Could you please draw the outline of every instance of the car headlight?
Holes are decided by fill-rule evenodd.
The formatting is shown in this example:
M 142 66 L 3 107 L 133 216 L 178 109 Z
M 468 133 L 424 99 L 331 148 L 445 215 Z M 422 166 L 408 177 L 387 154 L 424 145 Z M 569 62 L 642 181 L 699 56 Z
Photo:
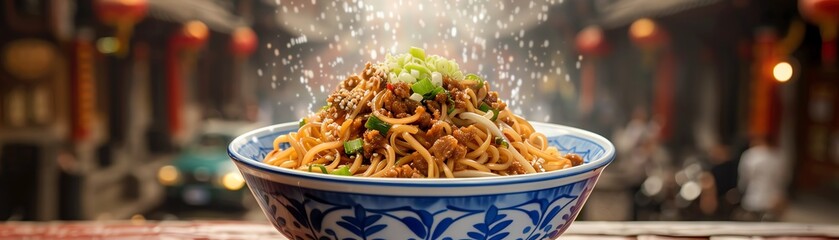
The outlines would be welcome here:
M 176 184 L 179 180 L 180 178 L 180 174 L 178 170 L 174 166 L 170 165 L 167 165 L 160 168 L 157 175 L 158 180 L 162 185 L 169 186 Z
M 224 175 L 223 176 L 221 180 L 222 186 L 228 190 L 233 191 L 241 189 L 245 184 L 244 180 L 242 176 L 239 172 L 234 170 L 229 172 Z

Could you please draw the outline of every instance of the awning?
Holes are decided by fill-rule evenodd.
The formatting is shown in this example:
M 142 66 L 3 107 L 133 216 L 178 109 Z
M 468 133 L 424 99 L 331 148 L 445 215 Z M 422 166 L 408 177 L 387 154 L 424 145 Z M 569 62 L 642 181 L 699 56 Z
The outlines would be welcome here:
M 721 1 L 719 0 L 618 0 L 600 7 L 600 16 L 596 23 L 604 28 L 613 28 L 628 25 L 640 18 L 648 17 L 652 18 L 668 16 L 685 11 L 708 6 Z
M 203 22 L 212 31 L 223 33 L 231 33 L 238 27 L 250 25 L 244 19 L 232 13 L 234 7 L 231 1 L 197 0 L 148 0 L 149 6 L 149 17 L 165 21 L 180 23 L 185 23 L 189 21 L 196 20 Z

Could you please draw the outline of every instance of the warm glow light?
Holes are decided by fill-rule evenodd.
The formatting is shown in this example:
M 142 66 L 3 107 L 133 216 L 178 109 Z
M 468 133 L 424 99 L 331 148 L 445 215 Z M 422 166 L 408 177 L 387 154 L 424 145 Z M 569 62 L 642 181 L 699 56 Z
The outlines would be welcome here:
M 223 176 L 222 181 L 222 185 L 227 189 L 233 191 L 241 189 L 245 184 L 243 177 L 237 172 L 233 171 L 228 173 Z
M 654 22 L 650 19 L 646 18 L 643 18 L 638 20 L 631 24 L 630 29 L 630 34 L 636 38 L 643 38 L 652 35 L 656 27 Z
M 585 54 L 590 54 L 597 55 L 601 54 L 605 52 L 606 44 L 602 31 L 599 27 L 595 26 L 589 26 L 580 31 L 575 39 L 577 48 L 580 53 Z
M 120 45 L 119 40 L 114 37 L 104 37 L 99 39 L 98 39 L 96 43 L 97 48 L 101 53 L 106 54 L 110 54 L 114 53 L 118 51 L 120 47 Z
M 792 66 L 790 63 L 786 62 L 781 62 L 777 64 L 776 64 L 773 69 L 773 75 L 776 80 L 780 82 L 785 82 L 791 79 L 793 75 L 794 71 Z
M 135 214 L 130 218 L 130 222 L 135 225 L 139 225 L 145 223 L 146 220 L 144 216 L 140 214 Z
M 208 32 L 208 27 L 203 23 L 199 21 L 191 21 L 187 23 L 186 23 L 183 30 L 185 35 L 194 38 L 199 39 L 203 39 L 207 36 Z
M 159 169 L 158 174 L 158 180 L 161 184 L 166 185 L 171 185 L 175 184 L 178 180 L 179 176 L 179 172 L 178 171 L 174 166 L 168 165 Z

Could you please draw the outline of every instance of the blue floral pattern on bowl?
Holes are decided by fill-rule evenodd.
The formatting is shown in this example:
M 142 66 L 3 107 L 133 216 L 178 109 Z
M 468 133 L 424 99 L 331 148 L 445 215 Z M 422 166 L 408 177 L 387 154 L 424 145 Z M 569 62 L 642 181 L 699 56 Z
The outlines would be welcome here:
M 242 136 L 251 141 L 231 143 L 231 154 L 264 212 L 274 226 L 290 239 L 520 239 L 525 240 L 555 238 L 564 232 L 579 212 L 595 184 L 600 173 L 614 155 L 613 147 L 604 139 L 591 139 L 591 135 L 577 134 L 577 130 L 548 135 L 550 144 L 557 147 L 563 152 L 572 152 L 583 156 L 588 169 L 538 178 L 513 178 L 506 182 L 503 177 L 492 180 L 449 184 L 439 181 L 429 181 L 418 183 L 399 181 L 367 181 L 349 177 L 325 179 L 318 175 L 269 167 L 243 161 L 241 154 L 252 159 L 261 159 L 270 148 L 270 142 L 261 146 L 275 137 L 293 130 L 280 127 L 264 133 L 260 136 Z M 544 124 L 534 124 L 537 130 L 544 132 L 541 128 L 561 126 Z

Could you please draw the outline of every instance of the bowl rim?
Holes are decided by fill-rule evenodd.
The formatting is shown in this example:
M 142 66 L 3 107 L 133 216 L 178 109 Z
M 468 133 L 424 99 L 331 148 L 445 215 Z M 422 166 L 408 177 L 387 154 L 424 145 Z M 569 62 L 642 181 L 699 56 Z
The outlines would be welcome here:
M 570 177 L 583 174 L 601 169 L 609 164 L 614 160 L 616 153 L 614 145 L 604 137 L 589 131 L 564 125 L 536 122 L 530 122 L 534 127 L 538 126 L 552 128 L 558 128 L 577 138 L 602 146 L 604 150 L 604 154 L 588 163 L 578 166 L 550 172 L 509 176 L 470 178 L 457 178 L 453 179 L 441 178 L 432 179 L 424 178 L 420 179 L 412 178 L 377 178 L 334 175 L 308 172 L 278 167 L 264 163 L 262 161 L 246 157 L 234 150 L 260 138 L 258 136 L 266 135 L 280 129 L 297 127 L 298 122 L 287 122 L 258 128 L 236 137 L 228 146 L 228 155 L 240 169 L 244 165 L 254 170 L 271 175 L 281 175 L 289 177 L 346 184 L 354 184 L 388 186 L 409 187 L 458 187 L 504 185 L 553 180 Z

